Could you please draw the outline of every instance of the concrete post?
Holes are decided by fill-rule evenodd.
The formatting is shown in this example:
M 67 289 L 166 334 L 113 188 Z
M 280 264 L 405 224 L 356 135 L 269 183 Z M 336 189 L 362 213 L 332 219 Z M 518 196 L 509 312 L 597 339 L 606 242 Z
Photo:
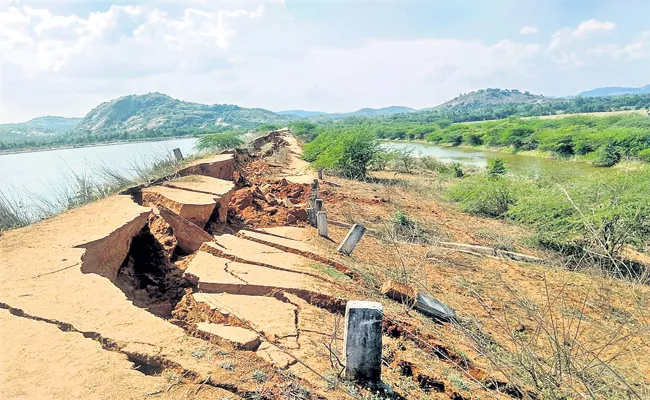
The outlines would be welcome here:
M 357 244 L 361 239 L 367 228 L 359 224 L 355 224 L 350 230 L 341 244 L 338 249 L 338 251 L 347 255 L 350 255 L 353 251 Z
M 181 161 L 184 159 L 182 154 L 180 148 L 174 148 L 173 151 L 176 161 Z
M 315 207 L 314 207 L 316 212 L 319 212 L 324 210 L 323 204 L 323 200 L 321 199 L 316 199 L 315 202 Z
M 311 226 L 317 226 L 317 214 L 314 208 L 312 207 L 310 207 L 306 209 L 306 210 L 308 218 L 308 221 Z
M 318 234 L 323 237 L 328 237 L 328 228 L 327 213 L 323 211 L 318 211 L 317 214 L 317 222 Z
M 346 305 L 344 336 L 345 360 L 345 377 L 350 380 L 366 383 L 376 383 L 380 381 L 381 377 L 382 349 L 382 321 L 383 309 L 381 304 L 377 302 L 359 301 L 348 301 Z

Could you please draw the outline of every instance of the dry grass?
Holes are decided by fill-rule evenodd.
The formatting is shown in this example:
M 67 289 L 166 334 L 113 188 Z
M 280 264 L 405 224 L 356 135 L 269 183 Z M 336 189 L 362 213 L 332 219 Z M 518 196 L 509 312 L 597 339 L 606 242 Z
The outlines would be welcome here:
M 439 393 L 424 390 L 412 377 L 404 377 L 397 365 L 401 361 L 409 361 L 420 368 L 420 372 L 445 384 L 445 395 L 478 396 L 482 398 L 512 398 L 518 387 L 525 399 L 527 390 L 548 399 L 577 398 L 650 398 L 650 363 L 645 356 L 650 350 L 649 310 L 650 287 L 607 277 L 594 270 L 573 271 L 557 257 L 555 266 L 545 266 L 459 253 L 440 248 L 435 244 L 438 239 L 490 246 L 540 256 L 549 256 L 527 245 L 530 235 L 522 228 L 503 221 L 471 216 L 459 212 L 455 205 L 443 201 L 440 194 L 449 181 L 434 174 L 403 174 L 380 171 L 375 179 L 364 182 L 337 180 L 341 187 L 324 187 L 323 196 L 330 218 L 351 223 L 360 223 L 372 229 L 377 235 L 366 235 L 349 260 L 349 265 L 361 273 L 365 284 L 357 287 L 354 295 L 383 302 L 387 316 L 409 324 L 422 335 L 428 335 L 457 358 L 447 360 L 404 338 L 391 339 L 385 344 L 386 380 L 411 398 L 438 398 Z M 405 306 L 382 297 L 377 288 L 387 279 L 396 279 L 410 284 L 452 306 L 459 314 L 459 323 L 440 325 Z M 408 240 L 409 234 L 400 231 L 394 217 L 399 211 L 420 227 L 426 227 L 426 240 Z M 337 242 L 346 234 L 344 229 L 332 227 L 329 235 Z M 334 255 L 336 245 L 323 241 L 322 247 Z M 477 378 L 477 371 L 481 371 L 494 380 Z M 459 359 L 466 359 L 471 366 L 454 364 Z

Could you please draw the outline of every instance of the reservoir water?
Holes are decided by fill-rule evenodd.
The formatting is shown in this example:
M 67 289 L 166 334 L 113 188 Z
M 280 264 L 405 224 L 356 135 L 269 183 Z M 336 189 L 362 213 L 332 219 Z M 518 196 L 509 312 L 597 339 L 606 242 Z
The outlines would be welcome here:
M 190 155 L 196 152 L 194 148 L 197 138 L 186 138 L 164 141 L 103 145 L 98 146 L 0 155 L 0 195 L 7 197 L 14 203 L 29 211 L 40 203 L 57 200 L 67 188 L 75 187 L 75 175 L 95 177 L 106 167 L 127 176 L 133 176 L 138 166 L 143 167 L 172 154 L 172 148 L 180 148 L 184 155 Z M 385 148 L 399 149 L 412 148 L 415 155 L 433 156 L 446 163 L 457 162 L 463 165 L 478 167 L 485 167 L 490 159 L 499 157 L 506 160 L 508 170 L 534 175 L 542 173 L 561 174 L 575 174 L 606 173 L 609 168 L 597 168 L 585 163 L 569 162 L 523 155 L 499 153 L 480 150 L 441 146 L 409 142 L 390 142 L 382 143 Z
M 457 162 L 462 165 L 485 168 L 491 158 L 500 158 L 506 161 L 507 168 L 511 171 L 533 176 L 543 173 L 560 174 L 576 174 L 607 173 L 610 169 L 596 167 L 584 162 L 575 162 L 517 154 L 512 154 L 488 151 L 477 149 L 442 146 L 416 142 L 402 142 L 384 141 L 382 147 L 389 149 L 413 149 L 413 156 L 432 156 L 445 163 Z
M 29 212 L 38 204 L 49 201 L 55 201 L 66 188 L 74 187 L 75 174 L 79 176 L 97 176 L 103 168 L 109 168 L 126 176 L 134 176 L 138 167 L 143 167 L 172 154 L 173 148 L 180 148 L 184 156 L 195 153 L 194 145 L 197 138 L 185 138 L 172 140 L 114 144 L 96 146 L 0 155 L 0 194 Z

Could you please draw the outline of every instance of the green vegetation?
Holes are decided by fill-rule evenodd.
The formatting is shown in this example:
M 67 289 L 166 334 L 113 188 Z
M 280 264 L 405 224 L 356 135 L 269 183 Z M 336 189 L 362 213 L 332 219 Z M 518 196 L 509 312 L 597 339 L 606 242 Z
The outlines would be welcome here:
M 552 119 L 523 119 L 513 117 L 501 120 L 472 123 L 450 123 L 447 119 L 424 124 L 386 119 L 351 118 L 338 122 L 323 123 L 318 125 L 309 123 L 309 129 L 302 131 L 300 137 L 307 141 L 311 140 L 321 132 L 344 131 L 354 131 L 372 133 L 379 139 L 426 140 L 436 144 L 444 144 L 454 146 L 483 146 L 493 148 L 511 149 L 511 151 L 535 151 L 544 155 L 551 155 L 558 158 L 574 158 L 590 162 L 599 166 L 611 166 L 623 159 L 635 159 L 646 161 L 650 159 L 650 116 L 638 114 L 622 114 L 605 116 L 570 116 Z
M 365 179 L 369 167 L 380 151 L 380 144 L 377 138 L 371 132 L 355 131 L 345 131 L 330 130 L 321 133 L 312 141 L 304 147 L 304 159 L 311 162 L 314 168 L 323 168 L 337 172 L 348 178 L 357 179 Z
M 201 136 L 195 146 L 200 151 L 214 151 L 218 152 L 235 148 L 242 145 L 244 142 L 241 138 L 243 132 L 223 132 L 225 133 L 220 133 Z
M 490 176 L 497 176 L 506 174 L 507 170 L 506 169 L 506 164 L 504 160 L 499 158 L 495 158 L 489 160 L 487 168 L 487 171 Z
M 650 202 L 647 197 L 650 192 L 650 169 L 643 168 L 633 172 L 615 171 L 605 175 L 593 174 L 559 180 L 551 177 L 543 177 L 535 181 L 516 176 L 491 176 L 487 174 L 478 174 L 459 181 L 448 190 L 449 197 L 460 204 L 461 210 L 477 215 L 509 219 L 530 226 L 534 231 L 535 239 L 540 246 L 580 258 L 588 257 L 591 261 L 604 266 L 610 271 L 618 275 L 640 277 L 644 271 L 619 260 L 623 247 L 629 245 L 642 250 L 650 245 Z
M 450 198 L 455 201 L 459 202 L 462 211 L 477 215 L 501 218 L 514 205 L 515 205 L 521 196 L 523 191 L 522 185 L 518 184 L 511 179 L 505 177 L 480 174 L 463 179 L 454 185 L 448 192 Z
M 446 128 L 431 132 L 426 139 L 435 143 L 445 143 L 453 145 L 464 144 L 470 146 L 484 145 L 492 147 L 512 147 L 515 151 L 526 150 L 540 150 L 554 155 L 559 158 L 577 157 L 589 161 L 598 166 L 613 166 L 623 157 L 643 159 L 646 150 L 650 148 L 650 117 L 636 114 L 603 116 L 572 116 L 561 118 L 544 120 L 538 119 L 522 119 L 512 118 L 503 120 L 469 124 L 454 124 Z

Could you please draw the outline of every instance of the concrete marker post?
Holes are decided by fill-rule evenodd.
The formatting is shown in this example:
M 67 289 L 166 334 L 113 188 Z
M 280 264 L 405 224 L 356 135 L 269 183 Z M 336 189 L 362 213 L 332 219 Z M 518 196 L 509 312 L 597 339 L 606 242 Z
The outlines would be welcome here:
M 346 305 L 344 336 L 345 362 L 345 375 L 346 379 L 369 384 L 376 384 L 380 382 L 381 378 L 382 348 L 382 323 L 383 309 L 381 303 L 365 301 L 348 301 Z
M 308 219 L 308 223 L 312 226 L 316 227 L 317 225 L 317 213 L 313 207 L 310 207 L 306 209 Z
M 341 244 L 338 249 L 338 251 L 347 255 L 351 254 L 356 246 L 363 236 L 367 228 L 359 224 L 355 224 L 350 230 Z
M 182 161 L 184 158 L 181 152 L 180 148 L 174 148 L 173 151 L 176 161 Z
M 315 214 L 317 214 L 317 224 L 318 232 L 319 236 L 326 237 L 328 237 L 328 228 L 327 213 L 323 211 L 319 211 Z

